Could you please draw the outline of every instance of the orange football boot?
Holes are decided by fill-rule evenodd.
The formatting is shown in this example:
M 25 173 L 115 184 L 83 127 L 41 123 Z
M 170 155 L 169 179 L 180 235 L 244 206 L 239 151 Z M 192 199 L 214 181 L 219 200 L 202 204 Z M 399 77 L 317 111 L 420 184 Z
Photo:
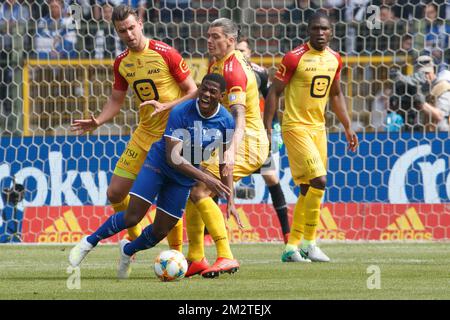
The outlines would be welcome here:
M 205 257 L 201 259 L 203 260 L 197 261 L 188 262 L 188 269 L 185 275 L 185 277 L 190 277 L 194 275 L 202 273 L 202 272 L 210 267 L 210 266 L 206 258 L 207 257 Z
M 218 277 L 221 273 L 225 273 L 225 272 L 230 274 L 234 273 L 238 271 L 240 266 L 237 260 L 220 257 L 219 257 L 213 265 L 209 268 L 200 273 L 202 274 L 201 275 L 206 278 L 213 278 Z

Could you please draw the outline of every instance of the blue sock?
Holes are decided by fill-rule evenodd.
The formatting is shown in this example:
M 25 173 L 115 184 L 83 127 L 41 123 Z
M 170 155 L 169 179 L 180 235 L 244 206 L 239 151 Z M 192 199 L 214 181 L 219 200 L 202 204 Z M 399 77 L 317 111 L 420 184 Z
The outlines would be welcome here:
M 142 232 L 142 233 L 138 238 L 131 242 L 127 244 L 124 248 L 124 253 L 127 255 L 131 256 L 137 252 L 143 250 L 154 247 L 154 246 L 160 242 L 160 240 L 156 239 L 156 238 L 153 233 L 153 224 L 151 224 L 145 228 Z
M 126 228 L 124 216 L 125 212 L 119 212 L 109 217 L 107 221 L 100 226 L 92 235 L 88 236 L 87 241 L 95 247 L 98 243 L 98 242 L 102 240 L 110 237 L 118 233 Z

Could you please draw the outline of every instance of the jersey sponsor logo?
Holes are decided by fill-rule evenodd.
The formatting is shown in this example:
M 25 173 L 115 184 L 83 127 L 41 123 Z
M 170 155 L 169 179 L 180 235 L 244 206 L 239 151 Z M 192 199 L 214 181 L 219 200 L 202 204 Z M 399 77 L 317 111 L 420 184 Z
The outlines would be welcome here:
M 138 157 L 139 153 L 134 150 L 133 150 L 129 148 L 127 148 L 124 152 L 124 154 L 134 159 L 136 159 Z
M 321 98 L 325 97 L 328 90 L 328 88 L 331 82 L 330 80 L 330 76 L 326 75 L 319 75 L 313 77 L 310 89 L 310 93 L 311 97 L 320 98 Z
M 44 229 L 44 231 L 39 233 L 37 238 L 37 242 L 42 243 L 74 243 L 79 242 L 84 234 L 72 210 L 68 210 L 63 213 L 63 217 L 57 219 L 49 226 Z
M 385 231 L 381 233 L 380 240 L 432 240 L 432 234 L 426 230 L 415 208 L 411 207 L 406 210 L 404 214 L 399 217 L 392 223 L 388 225 Z
M 280 64 L 278 70 L 278 72 L 277 72 L 280 76 L 285 77 L 287 68 L 281 63 Z
M 147 74 L 148 75 L 150 75 L 160 73 L 161 70 L 159 69 L 150 69 Z
M 305 68 L 305 71 L 308 72 L 313 71 L 317 71 L 317 68 L 313 67 L 309 67 Z
M 189 70 L 188 66 L 185 60 L 183 58 L 180 62 L 179 66 L 181 70 L 183 73 L 187 73 Z
M 144 101 L 153 100 L 157 100 L 159 99 L 159 95 L 157 90 L 156 85 L 151 79 L 144 79 L 136 81 L 133 84 L 133 88 L 137 97 L 143 102 Z
M 131 72 L 127 73 L 125 77 L 134 77 L 135 76 L 135 72 Z

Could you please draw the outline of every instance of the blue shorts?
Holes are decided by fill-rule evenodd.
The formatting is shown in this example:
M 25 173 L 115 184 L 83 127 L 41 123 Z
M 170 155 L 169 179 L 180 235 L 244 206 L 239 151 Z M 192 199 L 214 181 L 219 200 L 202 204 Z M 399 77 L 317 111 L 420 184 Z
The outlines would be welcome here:
M 155 199 L 157 196 L 156 204 L 157 208 L 169 215 L 178 219 L 182 217 L 190 192 L 191 187 L 181 185 L 163 173 L 159 168 L 155 167 L 147 160 L 146 160 L 134 183 L 130 193 L 152 204 L 155 203 Z

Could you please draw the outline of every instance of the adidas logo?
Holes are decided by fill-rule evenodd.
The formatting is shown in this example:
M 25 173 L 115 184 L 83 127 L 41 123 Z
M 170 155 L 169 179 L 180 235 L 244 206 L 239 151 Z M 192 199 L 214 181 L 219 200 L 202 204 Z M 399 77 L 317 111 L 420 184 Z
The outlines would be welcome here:
M 255 231 L 250 223 L 248 218 L 245 212 L 242 208 L 236 208 L 243 226 L 243 229 L 240 229 L 233 217 L 230 217 L 227 222 L 228 228 L 228 233 L 229 241 L 233 243 L 240 242 L 257 242 L 261 239 L 259 233 Z
M 399 217 L 392 223 L 388 225 L 385 231 L 381 233 L 380 240 L 432 240 L 432 235 L 430 232 L 426 232 L 425 228 L 417 212 L 414 207 L 410 207 L 412 208 L 407 209 L 405 213 Z
M 316 236 L 321 239 L 332 240 L 345 240 L 345 233 L 338 230 L 337 224 L 332 216 L 330 211 L 327 207 L 323 207 L 320 214 L 320 218 L 318 223 Z
M 61 217 L 54 221 L 52 225 L 44 229 L 45 230 L 38 235 L 38 243 L 76 243 L 80 241 L 83 235 L 82 230 L 72 210 L 69 210 L 63 213 L 63 217 Z

